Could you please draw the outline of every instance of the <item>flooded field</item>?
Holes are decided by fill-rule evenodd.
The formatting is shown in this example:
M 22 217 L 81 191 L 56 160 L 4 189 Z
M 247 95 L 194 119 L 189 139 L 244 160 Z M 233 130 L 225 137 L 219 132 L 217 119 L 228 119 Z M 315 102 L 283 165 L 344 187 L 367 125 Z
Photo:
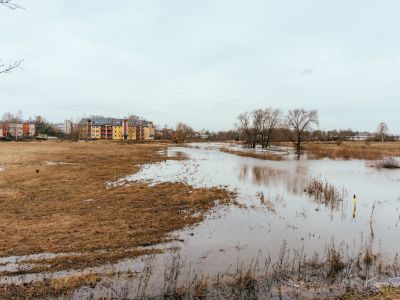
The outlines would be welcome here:
M 117 181 L 104 183 L 108 187 L 116 187 L 143 182 L 152 185 L 168 182 L 181 182 L 197 188 L 223 187 L 237 194 L 237 203 L 229 206 L 217 206 L 200 225 L 172 233 L 173 242 L 156 246 L 167 251 L 160 254 L 125 260 L 100 267 L 87 269 L 86 273 L 110 275 L 103 278 L 103 283 L 89 289 L 85 287 L 75 292 L 74 297 L 117 297 L 121 293 L 128 297 L 139 296 L 144 275 L 152 278 L 146 278 L 146 293 L 157 295 L 160 285 L 165 284 L 166 268 L 179 269 L 179 281 L 196 276 L 218 276 L 243 267 L 258 264 L 261 271 L 266 262 L 273 264 L 282 259 L 282 247 L 300 256 L 311 257 L 317 253 L 322 257 L 330 244 L 342 250 L 344 255 L 361 252 L 366 247 L 381 257 L 384 264 L 392 264 L 397 258 L 397 253 L 400 248 L 400 170 L 373 169 L 368 162 L 360 160 L 296 160 L 289 149 L 276 148 L 273 152 L 286 157 L 281 161 L 272 161 L 239 156 L 222 152 L 221 148 L 238 148 L 235 144 L 192 144 L 187 147 L 169 147 L 168 155 L 186 157 L 182 160 L 167 160 L 163 162 L 143 165 L 138 173 L 121 178 Z M 51 274 L 40 274 L 2 278 L 3 282 L 42 278 L 48 276 L 53 277 L 77 274 L 79 272 L 70 271 Z M 0 261 L 1 269 L 16 268 L 17 258 Z M 312 191 L 313 185 L 321 187 L 321 194 Z M 329 200 L 325 189 L 329 191 Z
M 274 255 L 286 239 L 290 248 L 300 248 L 304 246 L 305 253 L 311 255 L 316 251 L 322 251 L 327 244 L 333 241 L 337 244 L 343 243 L 352 246 L 358 246 L 368 238 L 373 239 L 374 247 L 381 247 L 387 257 L 393 257 L 400 248 L 400 237 L 398 233 L 400 221 L 400 170 L 376 170 L 363 161 L 303 160 L 270 161 L 236 156 L 207 148 L 203 145 L 207 149 L 183 148 L 170 148 L 171 155 L 178 151 L 186 155 L 189 159 L 181 161 L 170 161 L 144 166 L 140 172 L 124 179 L 128 181 L 145 181 L 151 184 L 163 182 L 184 182 L 195 187 L 207 187 L 222 186 L 237 192 L 239 205 L 223 211 L 218 211 L 196 228 L 187 232 L 175 233 L 186 241 L 181 244 L 181 255 L 194 262 L 202 270 L 212 272 L 217 267 L 223 269 L 229 266 L 236 257 L 239 248 L 241 259 L 251 259 L 260 251 L 266 254 Z M 332 185 L 342 197 L 333 205 L 324 205 L 306 193 L 305 189 L 312 179 L 319 179 Z M 189 233 L 194 235 L 188 238 Z

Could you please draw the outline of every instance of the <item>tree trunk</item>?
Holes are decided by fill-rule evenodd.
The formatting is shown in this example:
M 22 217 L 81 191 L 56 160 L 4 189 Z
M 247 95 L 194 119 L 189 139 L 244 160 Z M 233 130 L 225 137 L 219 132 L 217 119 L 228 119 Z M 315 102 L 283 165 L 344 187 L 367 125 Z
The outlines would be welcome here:
M 255 132 L 254 134 L 252 146 L 253 149 L 257 148 L 256 147 L 256 141 L 257 135 Z
M 271 129 L 270 129 L 267 135 L 267 138 L 265 144 L 265 148 L 268 148 L 269 144 L 272 131 Z
M 298 157 L 300 157 L 301 147 L 301 139 L 300 134 L 298 134 L 297 141 L 296 149 Z
M 266 148 L 265 145 L 266 144 L 265 139 L 265 133 L 262 133 L 261 136 L 261 144 L 262 148 Z

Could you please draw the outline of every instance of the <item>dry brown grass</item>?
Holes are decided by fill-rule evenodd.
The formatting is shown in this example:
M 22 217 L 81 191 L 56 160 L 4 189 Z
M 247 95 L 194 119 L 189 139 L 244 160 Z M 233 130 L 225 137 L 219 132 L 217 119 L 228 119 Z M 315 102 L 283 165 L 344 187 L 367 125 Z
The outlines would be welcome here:
M 156 154 L 159 149 L 166 149 L 167 145 L 157 144 L 132 144 L 96 142 L 79 143 L 65 142 L 45 142 L 13 143 L 0 143 L 0 164 L 6 168 L 0 175 L 0 256 L 23 255 L 46 252 L 92 252 L 91 258 L 69 260 L 69 267 L 87 266 L 107 262 L 107 255 L 95 254 L 94 250 L 107 250 L 110 259 L 120 258 L 121 254 L 128 249 L 154 244 L 167 241 L 170 232 L 195 224 L 203 219 L 205 213 L 219 200 L 226 203 L 229 199 L 228 193 L 219 189 L 195 189 L 183 184 L 162 184 L 152 187 L 145 184 L 134 184 L 118 188 L 106 189 L 104 183 L 138 171 L 138 164 L 162 161 L 166 159 L 165 155 Z M 47 165 L 44 161 L 64 162 L 69 164 Z M 140 251 L 134 251 L 130 256 L 138 255 Z M 58 258 L 58 262 L 66 259 Z
M 281 161 L 286 159 L 283 156 L 279 155 L 277 155 L 265 152 L 247 151 L 233 150 L 225 148 L 221 148 L 220 151 L 223 152 L 233 154 L 239 156 L 245 157 L 249 157 L 266 160 Z
M 7 285 L 0 285 L 0 295 L 1 299 L 44 299 L 50 297 L 63 296 L 67 296 L 75 290 L 84 286 L 95 286 L 100 281 L 101 277 L 94 274 L 90 274 L 86 275 L 79 275 L 67 277 L 59 279 L 51 279 L 35 282 L 16 285 L 15 284 Z
M 372 166 L 377 168 L 380 169 L 400 169 L 400 160 L 392 157 L 388 158 L 386 158 L 382 160 L 376 161 Z
M 352 159 L 375 160 L 383 159 L 383 157 L 400 156 L 400 142 L 387 142 L 383 143 L 379 142 L 372 142 L 368 144 L 364 142 L 344 142 L 339 145 L 331 143 L 310 143 L 304 144 L 303 148 L 310 154 L 310 158 L 317 159 L 325 158 L 336 159 Z
M 344 198 L 347 192 L 343 190 L 342 191 L 338 190 L 334 185 L 330 184 L 326 181 L 325 182 L 319 179 L 315 178 L 311 178 L 310 183 L 306 186 L 305 191 L 311 199 L 318 203 L 323 204 L 329 208 L 334 209 L 338 208 L 340 203 Z

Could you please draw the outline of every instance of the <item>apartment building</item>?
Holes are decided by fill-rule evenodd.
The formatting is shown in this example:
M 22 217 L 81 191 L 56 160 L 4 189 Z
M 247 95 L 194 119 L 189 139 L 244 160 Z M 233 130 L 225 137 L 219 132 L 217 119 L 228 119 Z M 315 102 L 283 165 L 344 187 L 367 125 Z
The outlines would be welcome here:
M 34 137 L 36 132 L 35 127 L 36 129 L 35 124 L 34 124 L 27 122 L 1 122 L 0 125 L 0 138 L 3 139 L 21 139 L 25 137 L 30 137 L 30 138 Z
M 85 118 L 80 121 L 78 125 L 80 138 L 85 139 L 115 140 L 149 140 L 154 139 L 154 133 L 155 131 L 153 123 L 149 121 L 137 118 L 127 118 L 121 119 L 115 118 L 95 117 L 90 118 Z
M 52 126 L 55 128 L 60 132 L 64 133 L 65 134 L 71 134 L 73 128 L 73 124 L 72 121 L 68 120 L 66 120 L 62 123 L 53 124 Z

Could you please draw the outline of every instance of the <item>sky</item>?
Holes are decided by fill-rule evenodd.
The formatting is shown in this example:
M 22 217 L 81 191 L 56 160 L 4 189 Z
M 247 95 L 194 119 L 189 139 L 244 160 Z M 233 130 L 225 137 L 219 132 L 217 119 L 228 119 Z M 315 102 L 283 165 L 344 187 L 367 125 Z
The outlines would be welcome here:
M 53 122 L 93 115 L 121 117 L 131 114 L 142 116 L 160 126 L 173 126 L 182 120 L 196 129 L 227 130 L 233 127 L 239 113 L 259 108 L 274 107 L 285 111 L 296 108 L 318 109 L 321 129 L 347 129 L 375 131 L 379 122 L 386 121 L 391 133 L 400 134 L 400 17 L 400 0 L 281 0 L 277 1 L 263 0 L 148 0 L 144 1 L 128 0 L 111 1 L 99 0 L 15 0 L 25 9 L 12 10 L 0 6 L 0 58 L 2 63 L 10 63 L 17 59 L 24 59 L 20 68 L 8 74 L 0 74 L 0 115 L 7 111 L 15 112 L 21 110 L 25 118 L 40 114 Z

